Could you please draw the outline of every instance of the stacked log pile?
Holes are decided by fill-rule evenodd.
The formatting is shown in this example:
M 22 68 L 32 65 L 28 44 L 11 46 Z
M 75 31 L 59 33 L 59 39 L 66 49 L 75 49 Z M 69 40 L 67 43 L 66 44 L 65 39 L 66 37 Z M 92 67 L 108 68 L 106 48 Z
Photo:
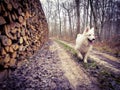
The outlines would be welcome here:
M 0 69 L 3 68 L 10 68 L 15 66 L 17 62 L 18 61 L 23 60 L 28 57 L 29 57 L 34 54 L 37 50 L 41 48 L 45 41 L 46 42 L 48 38 L 48 28 L 46 19 L 43 11 L 39 0 L 0 0 Z

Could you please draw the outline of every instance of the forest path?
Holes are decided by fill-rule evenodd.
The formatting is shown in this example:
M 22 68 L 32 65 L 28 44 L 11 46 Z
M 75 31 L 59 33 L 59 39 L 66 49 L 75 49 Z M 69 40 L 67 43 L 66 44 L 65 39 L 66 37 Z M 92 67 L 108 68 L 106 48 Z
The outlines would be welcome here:
M 120 74 L 120 59 L 117 58 L 108 54 L 104 53 L 94 50 L 92 50 L 89 56 L 91 60 L 92 60 L 99 64 L 100 65 L 105 66 L 103 67 L 107 68 L 112 72 L 116 74 Z M 59 41 L 62 42 L 68 45 L 73 48 L 75 47 L 75 44 L 66 42 L 64 41 Z
M 80 65 L 78 65 L 78 63 L 73 60 L 67 52 L 66 54 L 66 51 L 62 48 L 55 42 L 53 42 L 53 45 L 51 47 L 52 51 L 53 49 L 56 50 L 57 50 L 59 58 L 60 58 L 61 64 L 62 66 L 61 67 L 64 72 L 65 72 L 64 74 L 67 78 L 73 87 L 77 90 L 99 90 L 99 88 L 95 85 L 96 81 L 90 76 L 86 73 L 83 67 L 80 67 Z
M 5 81 L 1 82 L 0 83 L 0 90 L 99 90 L 97 79 L 93 77 L 81 66 L 73 59 L 71 57 L 59 44 L 54 41 L 51 40 L 43 46 L 40 50 L 27 60 L 13 72 L 10 75 Z M 48 48 L 49 45 L 49 50 Z

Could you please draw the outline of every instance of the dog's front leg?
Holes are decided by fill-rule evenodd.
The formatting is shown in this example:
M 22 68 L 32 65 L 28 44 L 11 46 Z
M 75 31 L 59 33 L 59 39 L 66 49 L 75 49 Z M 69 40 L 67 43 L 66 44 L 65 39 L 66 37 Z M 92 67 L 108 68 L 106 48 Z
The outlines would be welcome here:
M 78 53 L 78 57 L 82 60 L 83 60 L 83 55 L 82 57 L 81 53 Z

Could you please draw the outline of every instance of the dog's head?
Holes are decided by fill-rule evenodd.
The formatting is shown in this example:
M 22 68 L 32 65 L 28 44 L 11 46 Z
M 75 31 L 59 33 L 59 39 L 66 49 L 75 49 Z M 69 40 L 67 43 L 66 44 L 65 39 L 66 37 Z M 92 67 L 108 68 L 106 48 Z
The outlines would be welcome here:
M 90 30 L 90 27 L 87 27 L 83 33 L 91 44 L 95 39 L 94 31 L 94 27 L 93 26 Z

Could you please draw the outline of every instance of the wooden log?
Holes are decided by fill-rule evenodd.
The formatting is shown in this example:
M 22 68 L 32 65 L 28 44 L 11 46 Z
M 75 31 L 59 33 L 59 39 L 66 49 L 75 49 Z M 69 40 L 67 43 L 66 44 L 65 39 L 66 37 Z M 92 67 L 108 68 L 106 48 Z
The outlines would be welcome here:
M 9 63 L 6 63 L 4 66 L 5 69 L 9 68 Z
M 10 23 L 10 24 L 8 28 L 11 29 L 15 29 L 16 24 L 14 22 Z M 10 31 L 11 33 L 11 30 Z
M 4 12 L 3 16 L 6 17 L 8 16 L 8 13 L 6 12 Z
M 9 0 L 5 0 L 3 1 L 7 4 L 9 4 Z
M 19 42 L 21 45 L 23 42 L 23 37 L 20 37 Z
M 26 11 L 25 18 L 27 19 L 31 16 L 28 11 Z
M 9 48 L 9 52 L 11 53 L 15 52 L 14 51 L 11 45 Z
M 14 12 L 15 19 L 18 19 L 18 17 L 16 13 Z
M 18 9 L 18 14 L 21 15 L 23 14 L 21 13 L 23 13 L 21 8 Z
M 15 22 L 15 26 L 16 28 L 20 28 L 21 26 L 21 24 L 17 22 Z
M 17 32 L 17 28 L 15 28 L 11 30 L 12 35 L 13 34 L 16 34 Z
M 5 17 L 0 16 L 0 25 L 6 24 L 6 22 L 4 18 Z
M 8 10 L 10 10 L 11 12 L 12 8 L 12 4 L 8 3 L 7 6 Z
M 13 50 L 16 50 L 14 51 L 18 50 L 19 47 L 18 44 L 13 44 L 12 46 Z
M 5 7 L 4 7 L 3 3 L 1 3 L 1 7 L 2 11 L 5 11 Z
M 0 12 L 2 12 L 2 8 L 0 4 Z
M 28 5 L 28 3 L 25 4 L 25 5 L 27 9 L 29 8 Z
M 16 58 L 17 54 L 16 52 L 13 52 L 11 56 L 12 58 Z
M 12 15 L 12 19 L 15 20 L 16 20 L 16 17 L 13 13 Z
M 20 45 L 19 47 L 19 51 L 23 51 L 23 45 Z
M 21 37 L 20 33 L 17 33 L 17 37 L 20 38 Z
M 26 45 L 29 45 L 26 35 L 25 37 L 24 35 L 23 39 Z
M 25 15 L 22 11 L 21 15 L 24 17 Z
M 18 0 L 14 1 L 16 0 L 12 1 L 14 0 L 11 0 L 11 5 L 12 3 L 13 8 L 17 10 L 19 6 L 19 5 L 16 1 Z
M 33 25 L 30 25 L 30 28 L 35 31 L 36 30 Z
M 21 24 L 24 20 L 22 16 L 19 16 L 18 20 Z
M 9 46 L 6 46 L 5 48 L 6 52 L 9 52 Z
M 11 22 L 13 22 L 12 18 L 10 13 L 8 15 L 10 23 Z
M 4 63 L 8 63 L 10 61 L 10 57 L 9 54 L 6 54 L 4 59 Z
M 10 67 L 11 67 L 15 66 L 16 62 L 16 59 L 12 58 L 11 60 L 10 58 L 10 64 L 9 62 Z
M 23 27 L 26 27 L 26 22 L 25 19 L 22 23 Z
M 4 48 L 3 49 L 2 47 L 1 52 L 2 55 L 6 55 L 6 52 Z
M 27 40 L 27 37 L 25 36 L 24 35 L 23 39 L 26 43 Z
M 7 37 L 11 38 L 9 39 L 14 39 L 13 35 L 10 33 L 10 26 L 8 25 L 4 25 L 5 35 L 6 33 Z
M 21 32 L 21 36 L 25 36 L 25 29 L 22 29 Z
M 13 40 L 17 40 L 17 35 L 15 34 L 14 33 L 12 41 Z
M 1 37 L 2 44 L 5 46 L 10 46 L 12 43 L 11 38 L 10 40 L 7 36 L 3 35 Z

